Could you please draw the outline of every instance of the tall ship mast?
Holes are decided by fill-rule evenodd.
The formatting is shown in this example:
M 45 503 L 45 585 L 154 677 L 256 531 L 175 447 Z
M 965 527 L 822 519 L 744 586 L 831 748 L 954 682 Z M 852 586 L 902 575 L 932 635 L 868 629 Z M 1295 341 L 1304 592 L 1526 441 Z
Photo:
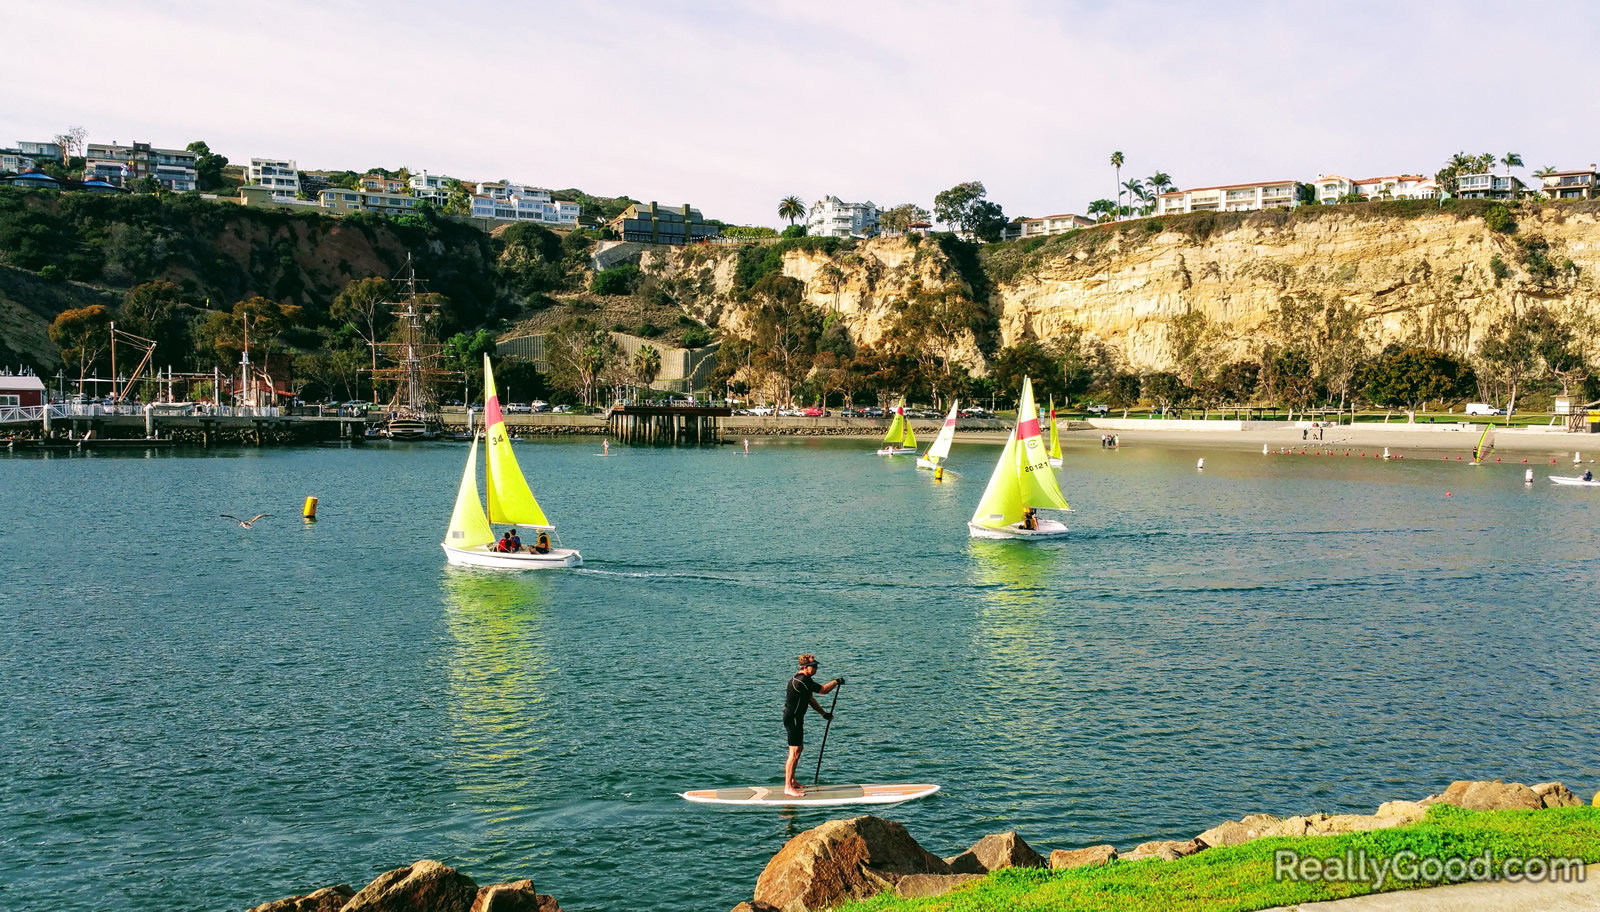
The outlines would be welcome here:
M 400 282 L 405 291 L 400 300 L 389 304 L 396 319 L 391 341 L 373 343 L 385 364 L 374 371 L 374 379 L 394 382 L 394 392 L 386 406 L 389 417 L 383 433 L 392 439 L 429 439 L 439 436 L 442 427 L 432 379 L 447 373 L 438 369 L 442 348 L 438 341 L 439 307 L 437 296 L 419 292 L 414 266 L 408 253 L 405 279 Z

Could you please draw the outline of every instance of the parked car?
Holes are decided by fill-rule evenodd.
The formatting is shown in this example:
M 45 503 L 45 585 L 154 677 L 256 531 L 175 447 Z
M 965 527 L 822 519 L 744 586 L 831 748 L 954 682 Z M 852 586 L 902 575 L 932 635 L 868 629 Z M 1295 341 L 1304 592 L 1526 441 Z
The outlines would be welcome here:
M 1104 404 L 1091 404 L 1085 408 L 1085 412 L 1091 415 L 1104 416 L 1109 413 L 1109 406 Z
M 885 412 L 883 409 L 876 407 L 870 407 L 862 411 L 863 416 L 870 418 L 880 418 L 885 417 Z
M 828 416 L 827 410 L 819 407 L 813 407 L 803 410 L 804 417 L 818 418 Z
M 859 417 L 861 416 L 861 411 L 854 408 L 845 408 L 840 411 L 840 417 L 850 418 Z
M 532 411 L 531 405 L 524 403 L 517 403 L 513 402 L 506 405 L 505 411 L 508 413 L 528 413 Z
M 554 406 L 550 411 L 554 414 L 568 414 L 573 411 L 573 407 L 566 404 L 559 404 Z
M 775 412 L 775 408 L 768 406 L 757 406 L 749 409 L 748 412 L 751 416 L 772 416 Z
M 803 417 L 804 413 L 799 409 L 791 407 L 786 407 L 779 410 L 778 414 L 783 417 Z
M 537 413 L 546 411 L 550 409 L 549 403 L 541 400 L 535 400 L 530 403 L 532 411 Z

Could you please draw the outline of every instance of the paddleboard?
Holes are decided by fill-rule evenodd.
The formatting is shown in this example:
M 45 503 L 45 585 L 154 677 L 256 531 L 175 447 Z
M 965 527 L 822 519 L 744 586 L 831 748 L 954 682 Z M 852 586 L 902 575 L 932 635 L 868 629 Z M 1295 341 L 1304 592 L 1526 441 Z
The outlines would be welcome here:
M 893 804 L 928 796 L 940 790 L 937 784 L 860 784 L 848 785 L 808 786 L 803 797 L 786 796 L 781 786 L 758 787 L 739 787 L 688 791 L 680 794 L 685 799 L 695 803 L 753 806 L 830 806 L 864 804 Z

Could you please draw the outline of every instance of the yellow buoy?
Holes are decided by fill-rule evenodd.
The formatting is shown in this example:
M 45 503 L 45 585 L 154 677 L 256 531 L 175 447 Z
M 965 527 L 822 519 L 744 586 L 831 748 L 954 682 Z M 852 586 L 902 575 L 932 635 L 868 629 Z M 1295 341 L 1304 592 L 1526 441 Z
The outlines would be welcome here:
M 314 496 L 308 496 L 305 501 L 303 509 L 303 516 L 306 521 L 311 522 L 316 520 L 316 513 L 318 502 L 318 498 Z

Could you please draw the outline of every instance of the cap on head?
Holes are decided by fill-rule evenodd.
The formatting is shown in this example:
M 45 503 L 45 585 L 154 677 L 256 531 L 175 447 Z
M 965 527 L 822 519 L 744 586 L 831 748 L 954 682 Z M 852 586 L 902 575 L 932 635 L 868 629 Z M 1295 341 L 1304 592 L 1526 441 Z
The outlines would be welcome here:
M 806 652 L 798 657 L 798 663 L 800 667 L 818 667 L 819 663 L 814 655 Z

